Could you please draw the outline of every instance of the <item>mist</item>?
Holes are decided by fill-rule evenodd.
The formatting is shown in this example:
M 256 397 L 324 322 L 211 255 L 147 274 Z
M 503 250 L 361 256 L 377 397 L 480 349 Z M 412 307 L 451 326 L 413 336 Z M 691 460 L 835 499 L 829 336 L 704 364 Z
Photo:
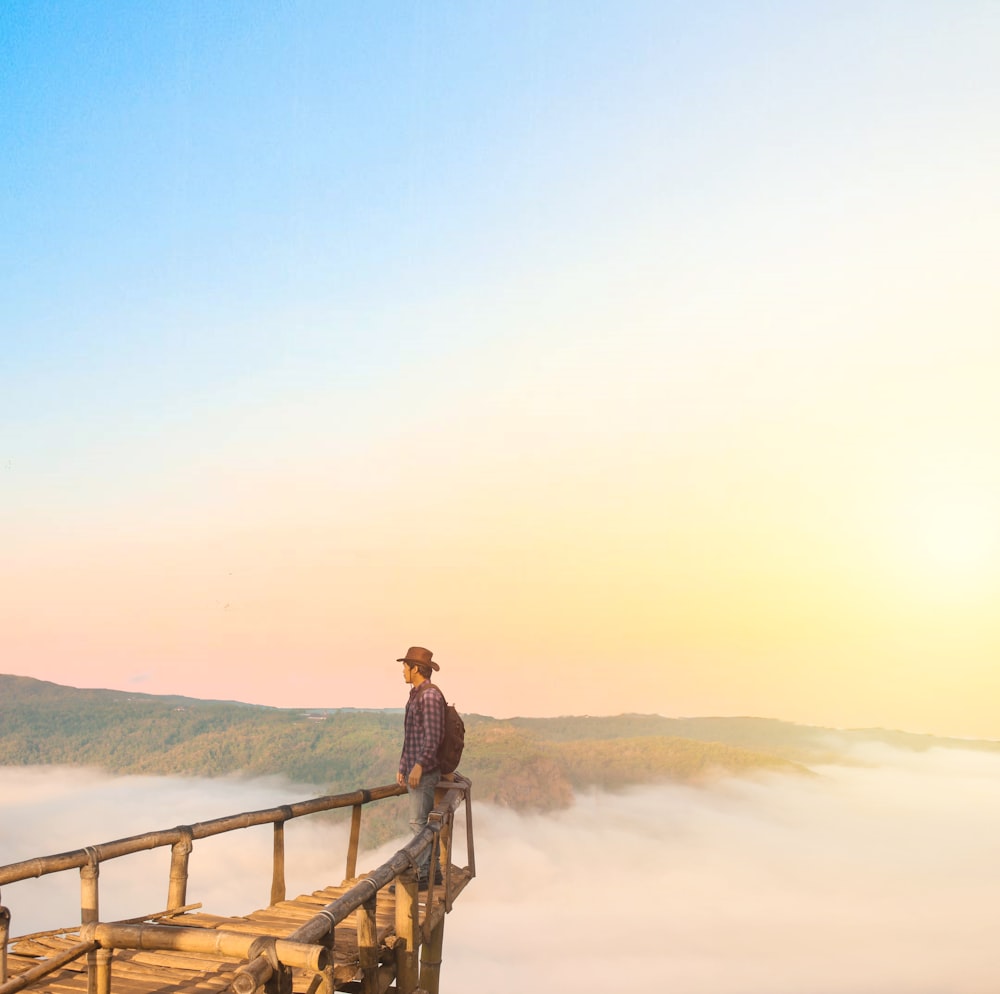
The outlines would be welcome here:
M 463 894 L 447 923 L 441 990 L 449 992 L 664 990 L 688 994 L 940 994 L 995 992 L 1000 963 L 995 947 L 995 908 L 1000 889 L 1000 756 L 941 748 L 918 754 L 878 747 L 855 754 L 850 765 L 816 768 L 817 775 L 722 780 L 705 787 L 666 786 L 586 794 L 564 813 L 536 817 L 474 803 L 477 878 Z M 115 778 L 76 769 L 0 769 L 3 862 L 312 796 L 316 789 L 281 781 Z M 195 843 L 188 898 L 216 911 L 244 912 L 267 903 L 271 833 L 264 827 Z M 289 893 L 307 892 L 342 877 L 347 827 L 303 818 L 288 825 Z M 163 909 L 169 854 L 164 850 L 145 870 L 114 876 L 115 862 L 101 867 L 102 918 L 125 917 Z M 76 920 L 77 875 L 62 874 L 69 892 L 61 919 L 36 896 L 43 879 L 3 887 L 3 900 L 13 911 L 12 935 Z M 400 839 L 362 858 L 360 868 L 372 867 L 399 847 Z
M 94 770 L 46 766 L 0 769 L 0 864 L 77 849 L 133 835 L 323 795 L 319 786 L 292 782 L 282 777 L 255 778 L 114 777 Z M 189 865 L 188 900 L 216 913 L 237 915 L 269 904 L 273 837 L 271 825 L 242 829 L 195 842 Z M 105 921 L 155 914 L 166 909 L 170 856 L 169 846 L 101 863 L 100 875 L 100 916 Z M 307 892 L 343 879 L 348 837 L 347 822 L 332 822 L 330 817 L 316 816 L 291 820 L 285 827 L 287 893 Z M 20 935 L 79 922 L 79 872 L 69 871 L 3 886 L 2 901 L 12 910 L 11 935 Z
M 937 750 L 920 756 L 877 748 L 857 757 L 865 766 L 820 768 L 818 777 L 730 780 L 705 788 L 645 788 L 612 796 L 595 792 L 555 818 L 523 817 L 496 810 L 477 820 L 480 876 L 449 923 L 444 977 L 460 975 L 481 994 L 517 989 L 527 975 L 534 977 L 531 989 L 551 991 L 651 990 L 706 994 L 987 992 L 997 990 L 1000 962 L 995 943 L 995 910 L 1000 888 L 1000 757 Z

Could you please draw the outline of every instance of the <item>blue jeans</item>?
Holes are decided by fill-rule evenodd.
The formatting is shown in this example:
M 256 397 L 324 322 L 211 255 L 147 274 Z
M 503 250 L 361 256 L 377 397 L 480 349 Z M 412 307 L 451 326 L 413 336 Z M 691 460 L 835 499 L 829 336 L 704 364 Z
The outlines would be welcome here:
M 427 825 L 428 816 L 434 805 L 435 788 L 441 777 L 439 769 L 423 774 L 420 783 L 417 787 L 408 787 L 410 811 L 410 826 L 414 836 Z M 431 849 L 428 849 L 421 857 L 418 864 L 418 873 L 421 878 L 427 878 L 429 874 L 429 868 Z

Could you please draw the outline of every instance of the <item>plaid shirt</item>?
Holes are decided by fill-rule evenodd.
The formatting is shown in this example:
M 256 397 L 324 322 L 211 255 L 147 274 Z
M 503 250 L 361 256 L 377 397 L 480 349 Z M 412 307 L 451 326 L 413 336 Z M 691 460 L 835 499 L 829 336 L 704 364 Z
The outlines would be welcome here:
M 444 735 L 445 709 L 445 700 L 439 688 L 429 681 L 425 681 L 419 686 L 411 689 L 405 710 L 404 727 L 404 741 L 398 769 L 403 778 L 408 777 L 413 767 L 419 763 L 424 774 L 438 768 L 437 752 Z

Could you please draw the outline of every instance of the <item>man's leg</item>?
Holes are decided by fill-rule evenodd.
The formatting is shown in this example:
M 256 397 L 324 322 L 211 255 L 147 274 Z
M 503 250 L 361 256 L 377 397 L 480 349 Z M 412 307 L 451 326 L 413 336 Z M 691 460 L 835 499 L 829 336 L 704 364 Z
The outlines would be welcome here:
M 434 805 L 435 788 L 441 777 L 440 770 L 424 774 L 418 787 L 409 787 L 410 819 L 410 826 L 414 835 L 424 828 L 427 823 L 428 816 Z M 427 850 L 422 856 L 418 865 L 418 874 L 421 880 L 427 880 L 429 873 L 430 850 Z

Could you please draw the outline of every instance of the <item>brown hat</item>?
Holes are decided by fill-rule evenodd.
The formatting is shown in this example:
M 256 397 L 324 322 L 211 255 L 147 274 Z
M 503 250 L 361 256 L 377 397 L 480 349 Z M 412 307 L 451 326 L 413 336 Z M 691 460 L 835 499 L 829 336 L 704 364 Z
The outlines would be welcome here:
M 435 671 L 439 671 L 440 668 L 438 664 L 432 660 L 432 652 L 426 648 L 418 647 L 410 647 L 405 656 L 397 660 L 414 664 L 425 665 L 430 667 Z

